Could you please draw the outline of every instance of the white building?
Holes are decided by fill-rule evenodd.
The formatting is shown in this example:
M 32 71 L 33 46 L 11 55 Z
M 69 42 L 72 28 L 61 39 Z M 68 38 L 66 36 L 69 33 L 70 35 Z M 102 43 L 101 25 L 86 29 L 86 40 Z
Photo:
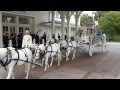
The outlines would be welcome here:
M 3 47 L 3 33 L 8 33 L 8 35 L 9 35 L 14 32 L 16 33 L 23 32 L 23 34 L 26 29 L 29 29 L 29 31 L 34 33 L 39 32 L 40 37 L 45 32 L 46 32 L 48 36 L 49 33 L 50 38 L 53 33 L 52 31 L 53 27 L 52 22 L 52 11 L 0 11 L 0 47 Z M 59 13 L 57 12 L 55 12 L 55 25 L 54 32 L 56 35 L 57 36 L 58 32 L 61 36 L 61 17 Z M 69 33 L 70 33 L 70 36 L 74 34 L 75 32 L 75 20 L 73 15 L 70 20 L 71 29 Z M 64 35 L 67 34 L 67 21 L 65 18 L 65 26 Z

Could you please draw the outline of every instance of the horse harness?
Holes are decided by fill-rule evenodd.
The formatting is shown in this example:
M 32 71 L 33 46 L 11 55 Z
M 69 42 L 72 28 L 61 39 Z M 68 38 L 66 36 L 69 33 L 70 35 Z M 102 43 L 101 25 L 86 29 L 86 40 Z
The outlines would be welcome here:
M 50 43 L 49 46 L 51 47 L 51 51 L 48 51 L 47 50 L 48 46 L 47 45 L 45 54 L 48 52 L 50 52 L 51 53 L 50 56 L 52 56 L 52 53 L 52 52 L 56 52 L 54 53 L 59 54 L 57 53 L 62 54 L 60 53 L 58 51 L 58 48 L 57 51 L 58 52 L 53 51 L 52 51 L 52 47 Z M 57 47 L 57 46 L 56 45 L 56 47 Z
M 18 54 L 18 59 L 12 59 L 12 53 L 11 52 L 12 50 L 9 49 L 9 48 L 7 48 L 6 56 L 4 58 L 0 59 L 0 64 L 5 68 L 6 71 L 7 71 L 7 69 L 6 66 L 8 66 L 11 63 L 12 60 L 16 60 L 17 61 L 14 66 L 16 66 L 18 62 L 18 60 L 20 60 L 20 58 L 19 58 L 19 53 L 17 49 L 12 49 L 15 50 L 17 53 Z M 24 48 L 25 52 L 22 50 L 24 53 L 26 58 L 27 57 L 27 61 L 26 62 L 28 62 L 28 57 L 27 57 L 27 53 L 26 50 Z M 5 64 L 2 60 L 6 58 Z M 25 52 L 26 52 L 26 53 Z M 22 61 L 22 60 L 21 60 Z M 25 61 L 24 62 L 25 62 Z
M 0 63 L 5 69 L 7 72 L 6 66 L 12 61 L 8 58 L 13 55 L 11 55 L 11 50 L 7 48 L 6 56 L 4 58 L 0 59 Z M 5 59 L 6 57 L 6 62 L 5 63 L 1 60 Z
M 70 52 L 74 51 L 76 48 L 74 47 L 73 46 L 72 41 L 69 42 L 72 44 L 72 46 L 69 46 L 69 43 L 66 39 L 67 45 L 67 46 L 68 47 L 64 48 L 66 52 L 67 50 L 68 49 L 66 48 L 71 47 L 71 49 L 72 51 Z M 73 51 L 72 48 L 74 48 L 74 49 Z

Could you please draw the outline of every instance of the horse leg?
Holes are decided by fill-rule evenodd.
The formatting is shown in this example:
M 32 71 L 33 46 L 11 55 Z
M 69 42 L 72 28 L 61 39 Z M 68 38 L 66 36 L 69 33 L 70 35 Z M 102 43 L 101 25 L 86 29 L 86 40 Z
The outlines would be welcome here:
M 73 54 L 72 61 L 75 57 L 76 49 L 73 51 Z
M 62 57 L 59 53 L 58 55 L 58 66 L 60 66 L 61 58 Z
M 36 66 L 34 65 L 31 67 L 34 68 Z
M 43 66 L 44 60 L 43 58 L 42 61 L 41 66 Z
M 27 73 L 27 71 L 28 63 L 25 63 L 25 73 Z
M 12 71 L 12 79 L 14 79 L 14 73 Z
M 10 79 L 12 75 L 13 71 L 13 67 L 10 67 L 8 73 L 7 79 Z
M 51 57 L 51 61 L 50 68 L 52 66 L 54 57 L 55 56 Z
M 66 61 L 68 61 L 68 55 L 66 51 Z
M 70 60 L 69 59 L 69 55 L 70 51 L 71 50 L 67 49 L 66 56 L 66 61 Z
M 32 68 L 34 68 L 36 66 L 33 64 Z M 35 63 L 35 59 L 34 58 L 33 63 Z
M 30 63 L 28 63 L 27 68 L 27 72 L 26 79 L 28 79 L 30 68 Z
M 44 70 L 45 72 L 48 66 L 48 55 L 45 60 L 45 66 Z
M 55 60 L 57 61 L 58 57 L 58 55 L 57 53 Z

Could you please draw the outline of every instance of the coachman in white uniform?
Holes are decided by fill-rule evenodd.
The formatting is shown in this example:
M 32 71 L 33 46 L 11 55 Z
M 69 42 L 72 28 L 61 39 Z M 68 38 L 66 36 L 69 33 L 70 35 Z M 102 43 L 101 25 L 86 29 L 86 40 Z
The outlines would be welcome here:
M 29 31 L 27 29 L 25 32 L 26 35 L 23 36 L 22 44 L 22 48 L 26 47 L 30 47 L 32 44 L 32 37 L 33 36 L 29 35 Z

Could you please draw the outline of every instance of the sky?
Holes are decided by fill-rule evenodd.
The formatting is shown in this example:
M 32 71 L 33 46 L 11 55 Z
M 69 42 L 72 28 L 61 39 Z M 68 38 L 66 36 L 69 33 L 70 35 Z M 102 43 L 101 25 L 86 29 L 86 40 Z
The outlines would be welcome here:
M 81 15 L 83 14 L 87 14 L 91 16 L 94 14 L 91 14 L 95 11 L 83 11 Z M 70 22 L 74 24 L 75 24 L 75 19 L 73 15 L 71 18 L 71 21 Z
M 88 15 L 92 16 L 92 13 L 95 11 L 83 11 L 82 15 L 83 14 L 90 14 Z

